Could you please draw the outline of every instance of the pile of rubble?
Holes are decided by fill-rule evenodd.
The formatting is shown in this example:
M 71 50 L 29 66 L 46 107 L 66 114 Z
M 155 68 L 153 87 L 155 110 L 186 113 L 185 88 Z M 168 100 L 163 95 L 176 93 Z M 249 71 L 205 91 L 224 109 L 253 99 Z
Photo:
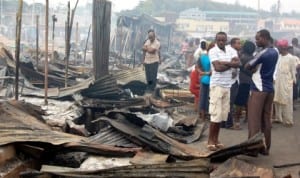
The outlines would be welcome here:
M 1 177 L 21 177 L 25 178 L 56 177 L 171 177 L 209 177 L 215 167 L 210 163 L 223 162 L 237 155 L 246 154 L 264 147 L 263 135 L 259 135 L 243 143 L 215 152 L 209 152 L 205 149 L 197 148 L 192 144 L 202 139 L 207 123 L 198 121 L 198 114 L 194 112 L 192 105 L 193 96 L 188 90 L 188 75 L 186 71 L 173 68 L 181 61 L 169 59 L 161 66 L 158 90 L 154 93 L 147 93 L 146 89 L 144 71 L 140 68 L 128 70 L 119 70 L 95 80 L 79 73 L 71 72 L 68 88 L 61 88 L 63 72 L 58 72 L 59 68 L 53 68 L 53 73 L 57 74 L 50 83 L 49 96 L 49 102 L 47 106 L 43 106 L 43 89 L 39 87 L 43 73 L 38 71 L 31 63 L 22 64 L 20 70 L 23 86 L 20 91 L 22 101 L 4 100 L 0 102 L 0 151 Z M 5 48 L 1 48 L 0 55 L 2 80 L 1 85 L 1 97 L 11 96 L 12 92 L 8 89 L 13 87 L 14 66 L 14 62 L 10 54 Z M 268 170 L 252 169 L 247 172 L 242 172 L 244 176 L 272 174 Z M 219 177 L 228 173 L 220 170 L 211 175 Z M 231 159 L 232 164 L 240 164 L 239 160 Z M 78 82 L 77 78 L 82 78 L 81 82 Z M 225 162 L 225 166 L 231 163 Z M 238 175 L 231 172 L 230 175 Z

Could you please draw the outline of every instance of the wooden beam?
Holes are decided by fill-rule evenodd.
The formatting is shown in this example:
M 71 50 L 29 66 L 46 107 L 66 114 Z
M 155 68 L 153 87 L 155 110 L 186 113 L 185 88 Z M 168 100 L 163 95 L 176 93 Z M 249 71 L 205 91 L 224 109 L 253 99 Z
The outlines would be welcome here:
M 109 53 L 110 35 L 111 13 L 111 2 L 104 0 L 94 0 L 93 3 L 93 53 L 94 75 L 96 79 L 100 78 L 101 76 L 109 74 L 108 68 L 109 64 Z
M 39 15 L 36 15 L 36 70 L 38 71 L 39 56 Z
M 89 39 L 90 35 L 91 25 L 89 27 L 88 34 L 85 47 L 84 56 L 84 64 L 86 64 L 86 55 L 88 44 Z
M 21 36 L 22 20 L 22 16 L 23 0 L 19 0 L 19 8 L 16 17 L 16 48 L 15 53 L 16 65 L 16 69 L 15 88 L 15 99 L 18 100 L 19 90 L 19 75 L 20 55 L 20 44 Z
M 44 88 L 45 92 L 44 99 L 44 104 L 47 105 L 48 105 L 48 31 L 49 15 L 49 0 L 46 0 L 46 7 L 45 24 L 45 54 L 46 52 L 45 57 L 45 77 Z

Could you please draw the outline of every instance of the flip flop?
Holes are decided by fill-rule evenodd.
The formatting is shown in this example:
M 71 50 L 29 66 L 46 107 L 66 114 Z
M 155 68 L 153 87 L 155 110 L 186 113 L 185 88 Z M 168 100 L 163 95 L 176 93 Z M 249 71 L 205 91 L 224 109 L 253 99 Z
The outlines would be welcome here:
M 219 142 L 215 145 L 218 149 L 221 149 L 225 148 L 225 145 Z
M 214 144 L 208 144 L 207 147 L 208 150 L 213 151 L 217 151 L 219 148 Z

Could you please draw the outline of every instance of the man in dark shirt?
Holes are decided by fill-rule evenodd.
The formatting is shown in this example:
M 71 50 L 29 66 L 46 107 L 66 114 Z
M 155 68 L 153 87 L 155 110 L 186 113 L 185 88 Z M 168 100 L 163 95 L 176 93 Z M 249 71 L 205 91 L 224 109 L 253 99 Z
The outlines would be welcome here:
M 251 93 L 249 100 L 248 107 L 248 137 L 250 138 L 260 132 L 264 133 L 266 144 L 266 149 L 260 151 L 260 153 L 264 155 L 268 155 L 271 144 L 271 117 L 274 94 L 273 80 L 273 76 L 279 56 L 278 52 L 271 43 L 272 38 L 268 30 L 261 30 L 257 32 L 255 39 L 256 39 L 256 44 L 258 47 L 262 47 L 262 51 L 259 52 L 245 67 L 253 71 L 252 82 L 250 87 Z

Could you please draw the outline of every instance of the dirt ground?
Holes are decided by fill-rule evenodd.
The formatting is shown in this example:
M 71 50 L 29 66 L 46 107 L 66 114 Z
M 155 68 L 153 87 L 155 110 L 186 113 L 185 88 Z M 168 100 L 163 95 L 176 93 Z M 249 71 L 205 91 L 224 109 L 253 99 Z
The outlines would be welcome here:
M 271 168 L 274 170 L 276 177 L 282 177 L 290 175 L 294 178 L 300 178 L 300 166 L 293 166 L 285 168 L 273 168 L 274 165 L 279 165 L 295 163 L 300 163 L 300 100 L 295 103 L 296 109 L 294 112 L 294 121 L 295 123 L 293 127 L 289 128 L 277 123 L 273 123 L 272 128 L 272 140 L 271 144 L 270 155 L 268 156 L 259 155 L 258 157 L 250 157 L 242 155 L 238 156 L 238 158 L 244 160 L 249 163 L 261 167 L 267 168 Z M 220 141 L 224 143 L 226 146 L 230 146 L 241 143 L 247 139 L 248 131 L 247 127 L 247 123 L 242 123 L 242 130 L 221 129 L 220 134 Z M 195 144 L 192 146 L 201 147 L 201 149 L 205 149 L 205 146 L 207 138 L 207 131 L 206 129 L 204 138 L 200 140 L 199 144 Z

